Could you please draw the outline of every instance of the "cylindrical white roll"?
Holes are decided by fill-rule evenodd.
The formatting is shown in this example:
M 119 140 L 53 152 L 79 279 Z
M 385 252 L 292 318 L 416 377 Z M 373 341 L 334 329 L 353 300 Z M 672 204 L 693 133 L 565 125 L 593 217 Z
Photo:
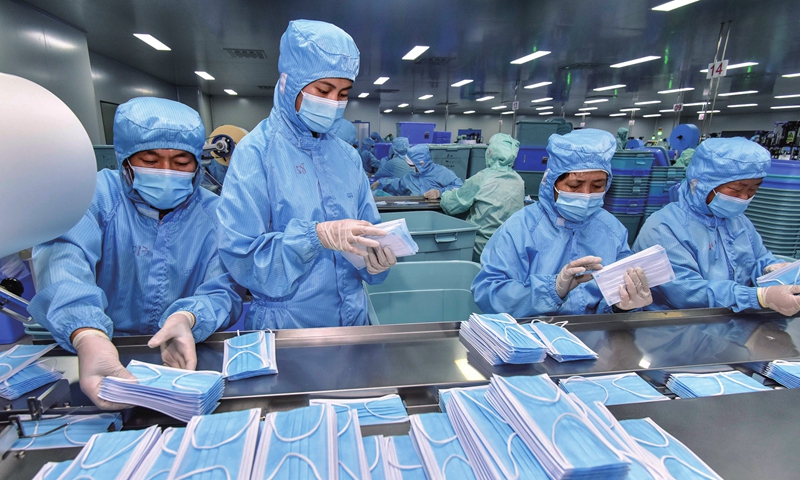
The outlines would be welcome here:
M 74 226 L 87 211 L 94 193 L 96 178 L 96 162 L 91 141 L 81 123 L 68 106 L 46 89 L 28 80 L 12 75 L 0 74 L 0 133 L 4 140 L 13 144 L 15 151 L 7 151 L 0 155 L 0 257 L 31 247 L 59 236 Z

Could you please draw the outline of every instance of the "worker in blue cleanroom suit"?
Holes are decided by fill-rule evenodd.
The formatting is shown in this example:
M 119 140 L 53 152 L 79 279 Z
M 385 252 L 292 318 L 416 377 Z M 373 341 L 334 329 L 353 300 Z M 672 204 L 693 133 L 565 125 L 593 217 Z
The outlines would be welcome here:
M 678 201 L 669 204 L 648 218 L 634 243 L 634 250 L 639 251 L 657 244 L 662 245 L 667 252 L 678 279 L 654 289 L 654 308 L 680 308 L 729 307 L 735 310 L 770 308 L 786 315 L 793 315 L 800 311 L 800 286 L 777 286 L 756 289 L 755 282 L 759 276 L 783 266 L 765 247 L 761 237 L 744 212 L 770 166 L 770 155 L 763 147 L 743 138 L 707 139 L 698 146 L 678 191 Z
M 380 221 L 367 178 L 362 172 L 361 161 L 355 149 L 330 133 L 333 123 L 343 116 L 348 93 L 359 71 L 359 51 L 349 35 L 334 25 L 316 21 L 299 20 L 291 22 L 281 38 L 279 64 L 280 76 L 271 113 L 235 149 L 219 208 L 221 256 L 236 280 L 252 292 L 254 299 L 245 321 L 247 330 L 363 325 L 368 323 L 366 300 L 362 279 L 371 284 L 383 282 L 396 259 L 389 248 L 381 249 L 377 241 L 361 235 L 382 236 L 385 232 L 371 225 Z M 358 269 L 341 255 L 341 251 L 365 256 L 366 268 Z
M 479 263 L 481 254 L 488 240 L 501 224 L 524 206 L 524 180 L 511 168 L 519 151 L 519 142 L 506 134 L 496 134 L 490 139 L 485 155 L 486 169 L 480 171 L 465 181 L 462 187 L 441 193 L 440 206 L 445 213 L 452 215 L 470 211 L 466 220 L 479 226 L 474 246 L 473 261 Z
M 373 188 L 378 188 L 392 195 L 397 195 L 401 196 L 408 195 L 418 196 L 423 195 L 428 199 L 434 200 L 440 198 L 442 192 L 458 188 L 463 185 L 462 180 L 457 177 L 453 171 L 432 161 L 428 145 L 420 144 L 409 148 L 406 156 L 408 165 L 414 170 L 400 178 L 383 178 L 373 183 Z
M 374 171 L 374 165 L 379 165 L 379 160 L 375 156 L 373 152 L 373 147 L 375 143 L 373 139 L 368 137 L 362 140 L 361 146 L 359 150 L 359 154 L 361 157 L 362 163 L 362 167 L 366 173 L 371 173 Z
M 405 137 L 398 137 L 392 141 L 389 154 L 380 160 L 378 165 L 373 163 L 373 168 L 377 169 L 374 177 L 375 179 L 386 178 L 400 178 L 413 171 L 413 167 L 409 166 L 405 158 L 409 148 L 409 140 Z
M 355 125 L 351 122 L 343 118 L 341 118 L 335 121 L 330 133 L 337 136 L 348 144 L 357 148 L 358 147 L 357 132 Z
M 609 133 L 594 129 L 582 129 L 563 135 L 550 135 L 547 148 L 549 159 L 538 201 L 512 215 L 494 234 L 485 247 L 481 259 L 482 268 L 470 287 L 476 302 L 485 313 L 506 312 L 516 317 L 544 314 L 565 315 L 625 311 L 645 307 L 652 299 L 644 273 L 640 268 L 631 269 L 624 275 L 626 284 L 620 287 L 621 302 L 613 306 L 607 305 L 588 271 L 602 269 L 602 263 L 609 264 L 631 255 L 627 242 L 628 232 L 616 218 L 602 208 L 604 195 L 612 181 L 611 162 L 616 147 L 614 137 Z
M 381 143 L 384 141 L 380 134 L 377 132 L 373 132 L 370 134 L 370 138 L 372 138 L 375 144 L 376 143 Z
M 28 309 L 34 319 L 50 331 L 63 348 L 78 353 L 81 389 L 99 406 L 106 408 L 120 407 L 97 398 L 101 380 L 106 376 L 131 377 L 120 363 L 116 349 L 108 338 L 121 335 L 154 335 L 148 344 L 152 348 L 160 345 L 163 362 L 170 366 L 193 370 L 196 366 L 195 342 L 203 341 L 215 331 L 235 323 L 242 311 L 241 288 L 234 285 L 218 254 L 216 233 L 218 196 L 200 187 L 201 179 L 199 161 L 205 136 L 199 113 L 182 104 L 159 98 L 136 98 L 118 107 L 114 122 L 114 145 L 119 165 L 119 171 L 105 169 L 98 173 L 95 193 L 90 208 L 77 225 L 62 236 L 34 248 L 33 254 L 38 290 Z
M 624 150 L 626 143 L 627 145 L 629 130 L 624 127 L 620 127 L 617 132 L 616 145 L 616 150 Z

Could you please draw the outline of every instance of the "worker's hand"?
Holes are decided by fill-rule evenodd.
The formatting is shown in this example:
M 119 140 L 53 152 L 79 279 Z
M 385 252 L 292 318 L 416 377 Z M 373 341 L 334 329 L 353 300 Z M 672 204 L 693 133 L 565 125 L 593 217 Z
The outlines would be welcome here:
M 380 185 L 380 181 L 375 181 L 375 182 L 371 184 L 371 189 L 374 190 L 378 189 Z
M 395 255 L 389 247 L 378 248 L 368 247 L 367 249 L 368 255 L 366 258 L 366 268 L 369 274 L 375 275 L 383 272 L 394 266 L 397 262 Z
M 195 315 L 185 311 L 178 311 L 169 316 L 160 330 L 147 342 L 150 348 L 160 347 L 163 362 L 166 366 L 188 370 L 196 370 L 197 360 L 194 338 L 192 334 L 192 329 L 195 323 Z
M 72 342 L 78 354 L 80 385 L 81 389 L 97 407 L 106 410 L 119 410 L 130 407 L 130 405 L 109 402 L 99 398 L 100 385 L 103 379 L 108 376 L 136 381 L 136 377 L 123 367 L 120 362 L 117 349 L 104 333 L 95 329 L 84 329 L 76 334 Z
M 790 263 L 788 262 L 780 262 L 782 263 L 777 263 L 769 265 L 763 269 L 763 274 L 766 274 L 765 275 L 772 272 L 784 267 L 785 266 L 790 265 Z
M 774 286 L 758 288 L 758 300 L 762 307 L 771 309 L 780 313 L 786 316 L 795 316 L 800 310 L 800 285 L 780 285 Z
M 601 266 L 602 259 L 599 257 L 591 256 L 587 256 L 574 260 L 563 267 L 556 279 L 555 289 L 559 297 L 563 299 L 569 292 L 580 284 L 592 280 L 593 277 L 589 274 L 578 276 L 588 271 L 599 270 L 603 267 Z
M 424 198 L 430 200 L 435 200 L 440 198 L 441 196 L 441 192 L 437 189 L 430 189 L 423 194 Z
M 363 237 L 362 235 L 379 236 L 383 236 L 387 233 L 364 220 L 345 219 L 318 223 L 316 226 L 316 231 L 322 246 L 328 249 L 356 254 L 366 258 L 368 254 L 366 250 L 358 247 L 356 245 L 367 247 L 379 247 L 380 245 L 377 241 Z
M 651 304 L 653 300 L 647 281 L 645 274 L 642 268 L 639 267 L 635 268 L 629 268 L 623 276 L 625 284 L 620 286 L 620 291 L 621 301 L 615 306 L 622 310 L 632 310 L 644 307 Z

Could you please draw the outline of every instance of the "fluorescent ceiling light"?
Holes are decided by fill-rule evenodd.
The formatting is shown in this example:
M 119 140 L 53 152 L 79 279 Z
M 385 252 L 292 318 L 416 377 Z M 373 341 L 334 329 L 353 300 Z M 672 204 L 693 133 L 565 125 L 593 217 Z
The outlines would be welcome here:
M 402 57 L 402 60 L 414 60 L 420 56 L 423 53 L 429 49 L 429 46 L 416 46 L 410 50 L 407 54 Z
M 617 85 L 613 85 L 601 87 L 593 89 L 593 91 L 603 91 L 617 89 L 626 87 L 626 85 L 624 84 L 615 84 Z
M 554 82 L 540 82 L 538 83 L 537 83 L 525 86 L 524 89 L 531 89 L 538 88 L 544 86 L 550 85 Z
M 358 96 L 358 98 L 367 98 L 370 94 L 366 92 L 362 93 L 361 92 Z
M 776 99 L 782 99 L 795 98 L 800 97 L 800 94 L 790 94 L 788 95 L 781 95 L 773 97 Z
M 425 110 L 424 113 L 427 114 L 434 113 L 435 110 L 431 109 L 432 110 Z
M 715 113 L 720 113 L 720 110 L 711 110 L 709 111 L 699 111 L 696 113 L 700 114 Z
M 169 51 L 172 49 L 151 35 L 147 34 L 132 34 L 137 38 L 151 46 L 153 48 L 160 51 Z
M 648 118 L 661 117 L 661 114 L 659 113 L 657 114 L 653 114 L 643 115 L 643 118 Z
M 552 109 L 555 107 L 551 106 L 544 106 L 542 107 L 537 107 L 536 110 L 538 111 Z
M 540 116 L 547 115 L 551 115 L 555 113 L 551 111 L 546 111 L 544 112 L 539 113 Z
M 585 108 L 581 108 L 577 109 L 580 111 L 589 111 L 596 110 L 599 108 L 597 107 L 583 107 Z
M 505 105 L 498 105 L 500 106 L 491 107 L 492 110 L 498 110 L 507 108 L 507 106 Z
M 464 79 L 466 80 L 462 80 L 451 85 L 451 87 L 460 87 L 473 82 L 473 80 L 471 79 Z
M 624 116 L 627 114 L 623 113 L 614 113 L 616 114 L 612 114 L 608 115 L 611 117 L 615 117 Z
M 374 84 L 378 85 L 382 85 L 388 81 L 389 79 L 389 77 L 378 77 L 374 82 Z
M 585 100 L 584 103 L 587 104 L 600 103 L 610 101 L 607 99 L 594 99 L 592 100 Z
M 642 110 L 639 108 L 626 108 L 624 109 L 620 109 L 621 112 L 636 111 Z
M 536 59 L 547 55 L 551 53 L 550 51 L 539 51 L 533 53 L 517 59 L 509 63 L 512 64 L 523 64 Z
M 684 107 L 693 106 L 702 106 L 707 104 L 711 102 L 706 102 L 704 101 L 702 102 L 687 103 L 683 104 Z
M 216 79 L 205 71 L 195 71 L 194 73 L 205 80 L 210 80 L 208 81 L 214 80 Z
M 742 62 L 744 63 L 733 64 L 729 64 L 727 68 L 727 70 L 742 68 L 752 66 L 758 65 L 758 62 Z M 701 73 L 708 73 L 708 68 L 700 70 Z
M 786 74 L 782 75 L 782 77 L 787 78 L 791 78 L 800 77 L 800 73 L 795 73 L 791 74 Z
M 758 104 L 756 103 L 750 103 L 748 104 L 742 104 L 728 105 L 728 108 L 736 108 L 751 107 L 758 106 Z
M 235 91 L 231 89 L 224 89 L 224 92 L 230 95 L 232 95 L 234 96 L 239 94 Z
M 493 96 L 486 96 L 476 99 L 476 101 L 481 102 L 493 99 L 496 98 Z
M 545 97 L 543 98 L 535 99 L 530 102 L 534 103 L 539 103 L 553 100 L 553 98 L 551 97 Z
M 575 116 L 588 116 L 592 114 L 585 112 L 583 113 L 577 113 L 573 115 Z
M 433 97 L 434 96 L 430 94 L 426 94 L 418 98 L 420 100 L 425 100 L 429 99 Z
M 639 58 L 619 63 L 610 65 L 611 68 L 621 68 L 658 59 L 660 59 L 660 56 L 647 56 Z
M 404 108 L 410 105 L 407 103 L 403 103 L 398 105 L 398 108 Z
M 639 102 L 635 102 L 634 105 L 641 105 L 658 104 L 662 102 L 658 100 L 654 100 L 652 101 L 647 101 Z
M 385 113 L 390 113 L 394 110 L 390 109 L 386 109 L 382 112 Z
M 772 109 L 789 109 L 800 108 L 800 105 L 783 105 L 781 106 L 775 106 L 769 107 Z
M 687 87 L 683 88 L 673 89 L 659 91 L 656 93 L 661 94 L 665 94 L 681 92 L 694 90 L 694 88 L 692 87 Z
M 749 90 L 747 91 L 731 92 L 720 94 L 717 95 L 720 97 L 724 97 L 741 95 L 754 94 L 759 92 L 755 90 Z
M 463 112 L 463 114 L 467 115 L 470 114 L 474 114 L 475 112 L 474 110 L 471 110 Z
M 687 5 L 698 1 L 700 0 L 673 0 L 652 8 L 652 10 L 657 11 L 662 11 L 667 12 Z
M 506 115 L 513 114 L 516 112 L 512 111 L 507 111 L 505 112 L 501 112 L 501 115 Z
M 667 113 L 669 112 L 670 113 L 675 111 L 671 109 L 665 109 L 663 110 L 659 110 L 660 113 Z

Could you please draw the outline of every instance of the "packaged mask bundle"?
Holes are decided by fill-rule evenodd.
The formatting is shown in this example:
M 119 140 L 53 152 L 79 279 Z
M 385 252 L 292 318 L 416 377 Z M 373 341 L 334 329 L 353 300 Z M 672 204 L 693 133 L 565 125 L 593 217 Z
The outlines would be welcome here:
M 546 323 L 539 321 L 533 321 L 527 326 L 532 330 L 534 334 L 545 346 L 547 350 L 547 354 L 559 362 L 596 359 L 598 355 L 573 334 L 562 326 L 564 325 Z
M 800 260 L 798 260 L 782 267 L 779 269 L 757 278 L 756 282 L 759 287 L 763 287 L 779 285 L 797 285 L 800 278 Z
M 767 364 L 763 371 L 764 375 L 776 381 L 787 388 L 800 388 L 800 362 L 792 362 L 781 360 L 776 360 Z
M 402 423 L 409 421 L 409 417 L 406 411 L 405 406 L 401 398 L 395 394 L 391 394 L 380 397 L 372 398 L 344 399 L 312 399 L 309 401 L 310 405 L 330 404 L 337 407 L 337 413 L 341 407 L 356 410 L 360 425 L 372 425 Z
M 12 445 L 11 450 L 35 450 L 65 448 L 72 448 L 85 445 L 95 434 L 108 432 L 110 427 L 118 431 L 122 426 L 122 420 L 119 413 L 103 413 L 92 415 L 66 415 L 50 418 L 43 418 L 39 420 L 32 420 L 29 416 L 21 422 L 24 435 L 31 438 L 20 438 Z
M 61 372 L 56 371 L 45 361 L 37 361 L 37 362 L 27 366 L 6 380 L 0 383 L 0 397 L 9 400 L 14 400 L 42 386 L 56 381 L 62 378 Z
M 559 385 L 565 392 L 575 394 L 585 405 L 591 405 L 598 400 L 604 405 L 614 405 L 669 400 L 669 398 L 661 394 L 651 385 L 634 372 L 625 374 L 607 375 L 587 377 L 574 376 L 560 381 Z
M 388 233 L 384 236 L 365 236 L 365 237 L 376 241 L 383 247 L 389 247 L 394 255 L 398 258 L 417 254 L 419 247 L 413 239 L 408 229 L 404 217 L 391 221 L 375 224 L 374 226 Z M 363 257 L 347 252 L 341 254 L 356 267 L 360 269 L 366 267 L 366 263 Z M 360 248 L 366 250 L 366 247 L 358 246 Z
M 673 281 L 676 277 L 666 252 L 662 246 L 655 245 L 635 254 L 606 266 L 600 270 L 591 272 L 604 298 L 608 305 L 613 305 L 621 302 L 620 291 L 620 286 L 625 285 L 623 276 L 629 268 L 639 267 L 643 269 L 650 288 Z
M 224 348 L 222 376 L 231 381 L 263 375 L 269 375 L 278 373 L 275 355 L 275 334 L 270 331 L 260 331 L 230 338 L 224 341 Z
M 380 435 L 375 436 L 369 436 L 362 439 L 370 475 L 373 480 L 384 480 L 386 477 L 386 472 L 385 459 L 383 453 L 384 436 Z
M 491 365 L 506 364 L 520 364 L 539 363 L 545 359 L 547 352 L 545 346 L 531 332 L 528 328 L 518 324 L 514 318 L 507 314 L 472 314 L 469 321 L 461 324 L 460 335 L 468 343 Z
M 64 479 L 129 479 L 150 450 L 157 442 L 161 434 L 160 428 L 155 425 L 143 430 L 130 430 L 97 434 L 93 436 L 59 478 Z
M 670 375 L 666 383 L 667 388 L 682 398 L 692 398 L 703 397 L 771 390 L 750 377 L 738 371 L 702 374 L 678 373 Z
M 0 353 L 0 382 L 4 382 L 30 365 L 35 362 L 46 353 L 55 348 L 56 344 L 48 345 L 17 345 L 4 352 Z
M 476 478 L 468 461 L 466 455 L 446 414 L 442 413 L 428 413 L 411 416 L 410 437 L 419 455 L 428 480 L 462 479 L 467 480 Z
M 404 434 L 403 436 L 392 436 L 384 437 L 384 441 L 383 450 L 386 461 L 386 480 L 426 480 L 427 478 L 420 459 L 409 436 Z

